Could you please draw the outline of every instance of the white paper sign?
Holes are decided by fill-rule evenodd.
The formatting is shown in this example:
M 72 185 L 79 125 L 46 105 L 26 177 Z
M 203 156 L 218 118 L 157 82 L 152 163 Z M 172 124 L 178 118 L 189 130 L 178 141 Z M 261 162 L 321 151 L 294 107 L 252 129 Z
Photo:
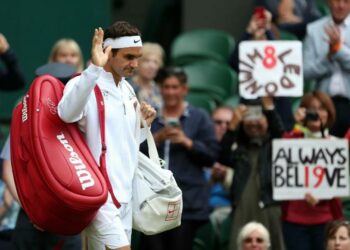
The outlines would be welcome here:
M 303 78 L 302 55 L 302 43 L 299 41 L 244 41 L 239 44 L 239 86 L 240 96 L 241 96 L 247 99 L 253 99 L 262 96 L 272 95 L 275 96 L 303 96 Z
M 309 192 L 318 199 L 329 199 L 335 197 L 344 197 L 349 196 L 349 176 L 348 141 L 344 139 L 277 139 L 273 141 L 272 166 L 273 198 L 276 200 L 287 200 L 304 199 L 305 193 Z

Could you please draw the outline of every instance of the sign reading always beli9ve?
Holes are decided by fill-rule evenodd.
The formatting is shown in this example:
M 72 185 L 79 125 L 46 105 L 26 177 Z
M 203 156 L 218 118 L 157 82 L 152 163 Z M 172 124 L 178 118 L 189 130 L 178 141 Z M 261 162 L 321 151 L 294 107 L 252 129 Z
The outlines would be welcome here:
M 317 198 L 322 199 L 328 199 L 334 197 L 342 197 L 349 196 L 349 180 L 348 141 L 344 139 L 287 139 L 277 139 L 273 141 L 272 166 L 273 198 L 276 200 L 285 200 L 304 199 L 305 193 L 309 192 Z
M 302 45 L 300 41 L 245 41 L 240 43 L 239 48 L 239 85 L 240 95 L 247 99 L 252 99 L 261 96 L 266 96 L 270 95 L 277 96 L 303 96 L 303 79 L 302 56 Z

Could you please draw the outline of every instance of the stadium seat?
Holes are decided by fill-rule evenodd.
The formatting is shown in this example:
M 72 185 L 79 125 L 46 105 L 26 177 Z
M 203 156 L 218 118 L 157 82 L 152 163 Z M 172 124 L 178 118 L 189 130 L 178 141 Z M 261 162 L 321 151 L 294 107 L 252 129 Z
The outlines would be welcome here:
M 193 92 L 195 91 L 188 93 L 187 97 L 186 95 L 186 100 L 191 104 L 196 107 L 199 107 L 204 109 L 210 114 L 216 108 L 216 104 L 214 100 L 207 94 L 202 92 Z
M 232 96 L 225 100 L 224 104 L 230 107 L 235 108 L 239 105 L 240 99 L 239 95 L 235 95 L 233 96 Z
M 229 248 L 231 233 L 232 224 L 233 218 L 232 220 L 232 215 L 229 215 L 222 223 L 220 230 L 221 231 L 220 244 L 220 249 L 223 250 L 228 250 Z
M 235 43 L 234 38 L 230 34 L 223 31 L 217 30 L 203 29 L 205 30 L 196 30 L 184 33 L 178 36 L 174 41 L 172 45 L 171 52 L 171 56 L 170 56 L 172 64 L 177 65 L 183 65 L 197 61 L 202 60 L 213 60 L 224 63 L 228 62 L 228 59 L 232 50 L 233 50 Z
M 281 40 L 286 40 L 297 41 L 299 40 L 297 36 L 292 33 L 280 29 L 279 31 L 280 39 Z
M 217 248 L 215 248 L 215 234 L 213 226 L 210 222 L 208 222 L 200 228 L 198 230 L 194 239 L 192 250 L 217 250 Z
M 213 98 L 218 104 L 222 104 L 224 100 L 231 96 L 237 88 L 237 83 L 238 79 L 237 75 L 229 66 L 225 64 L 221 64 L 214 61 L 204 61 L 187 65 L 183 67 L 188 77 L 188 84 L 191 91 L 200 91 L 205 92 Z

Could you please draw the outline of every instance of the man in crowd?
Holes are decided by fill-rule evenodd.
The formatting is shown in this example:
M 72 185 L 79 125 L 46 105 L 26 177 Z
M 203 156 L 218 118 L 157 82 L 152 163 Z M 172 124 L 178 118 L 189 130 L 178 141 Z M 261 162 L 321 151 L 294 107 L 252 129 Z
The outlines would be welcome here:
M 312 79 L 316 80 L 316 88 L 327 93 L 331 96 L 335 106 L 337 118 L 331 133 L 336 136 L 343 137 L 350 126 L 350 35 L 350 0 L 328 0 L 331 14 L 308 25 L 307 29 L 307 33 L 304 44 L 304 75 L 307 80 Z

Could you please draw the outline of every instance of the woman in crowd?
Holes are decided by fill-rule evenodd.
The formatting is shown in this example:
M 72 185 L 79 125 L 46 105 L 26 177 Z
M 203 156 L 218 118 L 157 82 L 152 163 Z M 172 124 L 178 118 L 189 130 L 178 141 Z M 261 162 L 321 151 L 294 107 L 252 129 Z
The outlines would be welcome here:
M 237 249 L 240 250 L 265 250 L 269 249 L 270 245 L 270 236 L 268 231 L 261 223 L 253 222 L 248 222 L 240 231 L 237 240 Z
M 347 221 L 333 221 L 327 225 L 326 234 L 326 249 L 329 250 L 349 250 L 350 248 L 350 223 Z
M 142 49 L 142 56 L 139 60 L 139 66 L 135 75 L 135 76 L 128 80 L 133 87 L 137 96 L 140 101 L 145 101 L 158 110 L 161 105 L 161 97 L 159 87 L 154 80 L 157 74 L 159 69 L 163 66 L 164 52 L 163 48 L 159 44 L 155 43 L 144 43 Z
M 320 250 L 324 249 L 323 243 L 325 236 L 325 228 L 327 223 L 335 219 L 342 218 L 341 207 L 340 201 L 336 199 L 328 200 L 319 200 L 310 193 L 306 193 L 304 200 L 285 201 L 282 205 L 283 232 L 287 249 L 310 250 Z M 326 93 L 319 91 L 315 91 L 310 93 L 306 93 L 303 97 L 301 101 L 300 107 L 297 111 L 295 117 L 297 124 L 293 130 L 285 135 L 286 138 L 326 138 L 330 139 L 333 137 L 329 134 L 328 130 L 335 121 L 335 109 L 331 99 Z
M 76 72 L 79 73 L 83 70 L 84 66 L 83 56 L 80 47 L 76 41 L 72 39 L 66 38 L 64 38 L 57 41 L 52 48 L 49 58 L 49 63 L 63 63 L 72 65 L 76 67 Z

